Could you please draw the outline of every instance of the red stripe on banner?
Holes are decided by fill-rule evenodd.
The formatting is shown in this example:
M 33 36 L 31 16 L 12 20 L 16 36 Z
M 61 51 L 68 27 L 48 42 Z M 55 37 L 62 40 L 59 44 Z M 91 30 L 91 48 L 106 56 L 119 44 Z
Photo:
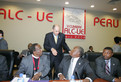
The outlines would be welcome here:
M 62 24 L 63 22 L 62 27 L 62 33 L 64 33 L 64 7 L 63 9 L 63 17 Z
M 84 12 L 84 34 L 86 34 L 86 9 Z
M 65 35 L 66 38 L 75 39 L 85 39 L 87 37 L 84 35 Z

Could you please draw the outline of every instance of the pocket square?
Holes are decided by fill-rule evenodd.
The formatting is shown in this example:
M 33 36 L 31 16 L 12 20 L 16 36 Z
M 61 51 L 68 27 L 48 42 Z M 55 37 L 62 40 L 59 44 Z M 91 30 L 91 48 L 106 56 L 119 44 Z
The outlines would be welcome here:
M 114 63 L 113 66 L 115 65 Z

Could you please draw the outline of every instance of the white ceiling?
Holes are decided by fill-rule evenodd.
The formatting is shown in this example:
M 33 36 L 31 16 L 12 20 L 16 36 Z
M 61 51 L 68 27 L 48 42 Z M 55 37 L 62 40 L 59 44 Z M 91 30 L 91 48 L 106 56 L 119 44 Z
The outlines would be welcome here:
M 120 13 L 121 15 L 121 0 L 117 1 L 113 3 L 108 4 L 110 3 L 108 2 L 112 0 L 40 0 L 42 1 L 38 2 L 35 0 L 0 0 L 1 1 L 17 2 L 20 3 L 26 3 L 39 4 L 51 6 L 66 7 L 80 8 L 83 9 L 90 10 L 101 11 L 115 13 Z M 65 3 L 64 5 L 65 1 L 69 1 L 69 5 L 65 5 Z M 117 8 L 117 11 L 115 11 L 111 10 L 115 7 Z M 93 8 L 90 7 L 92 4 L 96 6 Z M 113 0 L 114 1 L 116 0 Z

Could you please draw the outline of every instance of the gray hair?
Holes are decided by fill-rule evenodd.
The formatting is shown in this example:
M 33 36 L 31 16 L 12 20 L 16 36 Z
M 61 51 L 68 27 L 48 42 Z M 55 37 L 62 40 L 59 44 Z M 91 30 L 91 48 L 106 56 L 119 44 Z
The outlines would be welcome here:
M 83 56 L 84 54 L 84 50 L 81 46 L 77 46 L 74 48 L 78 48 L 80 53 L 80 56 Z

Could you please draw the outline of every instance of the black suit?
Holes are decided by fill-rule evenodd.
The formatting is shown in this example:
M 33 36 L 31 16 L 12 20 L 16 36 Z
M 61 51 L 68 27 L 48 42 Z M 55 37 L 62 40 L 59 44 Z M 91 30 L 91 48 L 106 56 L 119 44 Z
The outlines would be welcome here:
M 105 69 L 105 64 L 106 66 L 105 61 L 105 60 L 103 56 L 101 56 L 97 58 L 95 62 L 96 62 L 96 73 L 100 78 L 110 81 L 112 81 L 116 76 L 121 77 L 121 66 L 119 60 L 113 57 L 111 59 L 111 75 L 106 74 Z
M 84 79 L 85 77 L 84 76 L 91 78 L 92 80 L 96 79 L 96 76 L 90 66 L 88 60 L 81 58 L 79 58 L 76 64 L 73 74 L 75 77 L 75 79 Z M 70 62 L 72 57 L 70 56 L 65 56 L 61 62 L 59 66 L 59 72 L 57 73 L 62 73 L 65 77 L 66 79 L 67 77 L 67 76 L 69 68 Z
M 70 50 L 65 41 L 65 35 L 63 33 L 59 33 L 58 35 L 57 44 L 55 42 L 53 32 L 49 32 L 51 33 L 46 34 L 44 42 L 44 47 L 46 50 L 51 52 L 51 49 L 52 48 L 56 49 L 57 53 L 57 56 L 55 56 L 51 53 L 50 58 L 50 64 L 52 69 L 53 66 L 53 64 L 57 73 L 57 71 L 58 67 L 63 57 L 62 48 L 62 47 L 68 51 L 70 51 Z
M 8 70 L 6 57 L 1 55 L 0 56 L 0 81 L 5 80 L 7 80 L 8 74 Z

